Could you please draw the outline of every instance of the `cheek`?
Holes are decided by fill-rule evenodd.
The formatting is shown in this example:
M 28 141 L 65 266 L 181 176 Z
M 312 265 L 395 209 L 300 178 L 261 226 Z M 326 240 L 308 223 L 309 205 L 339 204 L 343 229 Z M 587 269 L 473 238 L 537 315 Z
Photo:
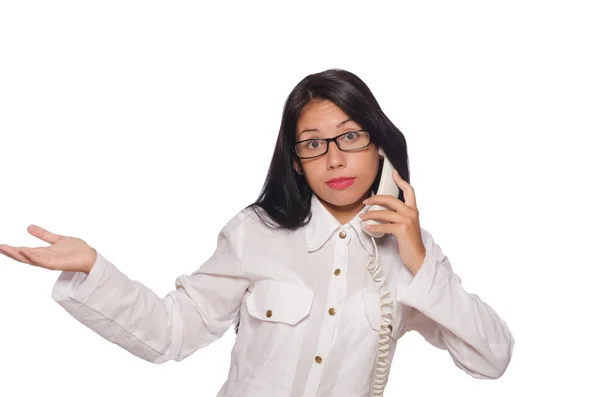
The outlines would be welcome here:
M 318 162 L 313 161 L 311 162 L 306 162 L 302 164 L 302 166 L 304 173 L 305 177 L 307 180 L 311 180 L 315 179 L 319 177 L 318 164 L 315 164 Z
M 372 157 L 374 156 L 370 156 L 363 162 L 364 166 L 365 167 L 361 167 L 365 175 L 372 177 L 376 176 L 377 173 L 379 169 L 380 163 L 379 157 L 378 156 Z

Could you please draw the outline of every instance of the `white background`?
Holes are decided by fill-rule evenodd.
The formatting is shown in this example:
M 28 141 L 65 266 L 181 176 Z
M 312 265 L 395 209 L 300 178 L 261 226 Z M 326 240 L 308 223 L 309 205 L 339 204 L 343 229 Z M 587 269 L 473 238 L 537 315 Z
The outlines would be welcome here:
M 218 231 L 232 216 L 259 196 L 276 140 L 284 101 L 293 87 L 306 75 L 336 66 L 354 72 L 368 84 L 388 116 L 405 135 L 422 226 L 431 232 L 462 279 L 464 287 L 491 305 L 508 324 L 516 340 L 511 364 L 502 378 L 490 382 L 471 378 L 455 366 L 447 352 L 433 348 L 414 332 L 400 340 L 386 390 L 386 396 L 434 395 L 493 396 L 557 393 L 584 396 L 598 395 L 598 265 L 598 146 L 600 97 L 599 16 L 591 1 L 414 2 L 391 6 L 377 3 L 273 4 L 122 1 L 87 2 L 67 1 L 7 1 L 0 4 L 0 243 L 21 246 L 48 246 L 25 231 L 33 223 L 53 232 L 83 238 L 132 279 L 139 280 L 162 297 L 173 289 L 176 276 L 196 270 L 214 251 Z M 58 272 L 25 265 L 0 255 L 0 396 L 215 395 L 226 378 L 235 335 L 232 327 L 221 339 L 180 362 L 152 365 L 103 339 L 72 318 L 49 296 Z

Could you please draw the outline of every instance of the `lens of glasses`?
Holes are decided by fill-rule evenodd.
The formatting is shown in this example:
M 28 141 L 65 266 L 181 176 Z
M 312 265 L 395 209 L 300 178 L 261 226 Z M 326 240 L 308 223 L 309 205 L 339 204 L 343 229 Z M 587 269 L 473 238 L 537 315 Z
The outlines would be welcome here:
M 368 146 L 370 139 L 369 134 L 365 131 L 351 131 L 337 138 L 337 141 L 341 150 L 348 151 L 358 150 Z M 327 150 L 327 142 L 322 139 L 310 139 L 296 145 L 296 152 L 301 157 L 315 157 L 324 154 Z

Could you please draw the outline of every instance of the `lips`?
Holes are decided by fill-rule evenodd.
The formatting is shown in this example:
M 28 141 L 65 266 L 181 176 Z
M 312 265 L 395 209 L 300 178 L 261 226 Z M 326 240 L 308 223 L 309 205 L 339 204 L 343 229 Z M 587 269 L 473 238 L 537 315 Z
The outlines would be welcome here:
M 331 188 L 338 190 L 344 189 L 350 186 L 354 183 L 355 178 L 351 177 L 340 177 L 338 178 L 334 178 L 328 181 L 327 185 Z
M 354 177 L 336 177 L 338 178 L 333 178 L 328 181 L 327 182 L 327 183 L 336 182 L 340 182 L 344 180 L 354 179 Z

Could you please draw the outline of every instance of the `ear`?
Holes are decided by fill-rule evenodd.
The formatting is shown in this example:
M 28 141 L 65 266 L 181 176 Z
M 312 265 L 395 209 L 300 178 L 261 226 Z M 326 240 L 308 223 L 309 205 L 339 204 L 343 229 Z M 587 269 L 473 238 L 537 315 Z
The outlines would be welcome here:
M 381 147 L 377 144 L 374 144 L 374 149 L 377 154 L 378 158 L 380 161 L 383 160 L 382 151 Z
M 294 160 L 294 167 L 296 171 L 299 175 L 303 175 L 303 172 L 299 163 L 297 160 Z

